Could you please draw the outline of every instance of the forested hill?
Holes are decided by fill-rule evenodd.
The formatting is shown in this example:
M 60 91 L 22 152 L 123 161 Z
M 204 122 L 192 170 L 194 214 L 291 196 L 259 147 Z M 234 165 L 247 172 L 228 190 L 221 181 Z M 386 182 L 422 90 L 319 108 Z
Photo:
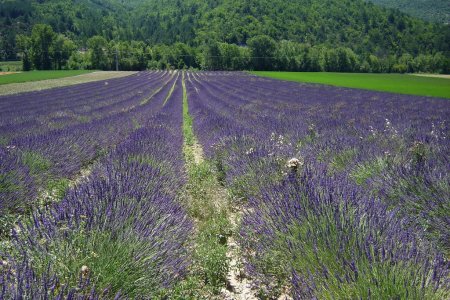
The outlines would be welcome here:
M 395 8 L 399 10 L 414 16 L 433 22 L 450 24 L 450 0 L 366 0 L 389 8 Z
M 388 10 L 362 0 L 298 0 L 294 1 L 276 0 L 136 0 L 33 0 L 0 0 L 1 37 L 2 49 L 10 53 L 14 52 L 14 39 L 16 33 L 29 32 L 33 24 L 40 23 L 50 24 L 56 32 L 64 33 L 72 39 L 78 41 L 83 41 L 94 35 L 101 35 L 108 39 L 131 40 L 141 40 L 151 43 L 166 43 L 182 42 L 192 45 L 199 45 L 210 39 L 243 45 L 250 37 L 260 34 L 266 34 L 278 40 L 285 39 L 312 44 L 321 44 L 337 46 L 348 46 L 358 53 L 369 52 L 379 55 L 388 53 L 397 54 L 407 52 L 413 55 L 424 52 L 448 50 L 449 36 L 449 27 L 427 23 L 393 10 Z

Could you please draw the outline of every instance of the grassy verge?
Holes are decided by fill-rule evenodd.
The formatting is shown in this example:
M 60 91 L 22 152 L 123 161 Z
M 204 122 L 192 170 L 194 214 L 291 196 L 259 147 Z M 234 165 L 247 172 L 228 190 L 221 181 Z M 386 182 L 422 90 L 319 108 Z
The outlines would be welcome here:
M 4 62 L 0 62 L 0 72 L 13 72 L 22 71 L 22 62 L 20 61 L 2 61 Z
M 226 284 L 226 276 L 228 271 L 227 244 L 227 238 L 230 234 L 230 223 L 228 219 L 228 206 L 227 199 L 220 190 L 216 172 L 212 163 L 203 158 L 192 128 L 192 118 L 189 114 L 186 89 L 183 74 L 183 118 L 184 152 L 188 177 L 187 190 L 188 194 L 186 206 L 191 217 L 195 220 L 197 233 L 195 237 L 194 259 L 190 275 L 173 290 L 171 298 L 176 299 L 217 299 L 221 290 Z
M 4 84 L 17 83 L 36 81 L 51 79 L 56 79 L 84 74 L 94 72 L 91 70 L 70 70 L 68 71 L 34 71 L 5 75 L 0 76 L 0 85 Z
M 163 106 L 166 105 L 167 102 L 170 98 L 176 86 L 177 80 L 179 75 L 177 75 L 177 77 L 174 82 L 170 90 L 163 103 Z
M 351 73 L 335 73 L 313 72 L 250 72 L 256 75 L 278 79 L 298 82 L 315 83 L 344 87 L 363 89 L 412 95 L 427 96 L 446 98 L 450 99 L 450 79 L 414 76 L 399 74 L 373 74 Z

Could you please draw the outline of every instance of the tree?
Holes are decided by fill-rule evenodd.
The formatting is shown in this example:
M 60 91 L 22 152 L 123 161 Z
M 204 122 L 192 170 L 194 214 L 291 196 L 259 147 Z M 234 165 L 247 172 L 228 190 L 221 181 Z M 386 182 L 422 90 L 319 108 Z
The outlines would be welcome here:
M 401 73 L 408 72 L 414 72 L 414 63 L 412 55 L 405 53 L 398 59 L 398 64 L 402 66 L 400 69 L 402 71 L 400 71 Z
M 283 40 L 279 44 L 275 52 L 276 61 L 276 65 L 277 69 L 281 70 L 292 71 L 306 71 L 310 70 L 311 66 L 310 57 L 309 53 L 311 48 L 308 44 L 304 44 L 291 41 Z
M 37 24 L 32 28 L 31 41 L 31 59 L 33 63 L 35 68 L 39 70 L 48 70 L 52 68 L 51 52 L 51 48 L 54 42 L 56 35 L 55 33 L 49 25 L 41 24 Z
M 358 58 L 354 52 L 350 49 L 349 48 L 339 47 L 338 49 L 337 47 L 338 67 L 338 71 L 343 72 L 352 72 L 359 69 L 358 62 Z
M 32 63 L 30 58 L 30 54 L 31 40 L 28 36 L 22 35 L 17 35 L 16 38 L 16 45 L 21 55 L 22 61 L 22 67 L 23 71 L 30 71 L 32 66 Z
M 70 57 L 67 63 L 67 65 L 68 69 L 75 70 L 86 69 L 90 69 L 90 61 L 89 56 L 87 53 L 76 51 L 74 51 Z
M 60 35 L 57 35 L 51 48 L 52 57 L 54 65 L 54 68 L 60 70 L 64 67 L 66 66 L 68 60 L 72 54 L 76 49 L 75 43 L 63 35 L 59 34 Z
M 239 46 L 232 44 L 225 43 L 221 43 L 220 46 L 220 52 L 222 69 L 230 71 L 235 70 L 240 70 L 242 69 L 241 62 L 241 53 L 239 47 Z
M 251 51 L 253 58 L 253 65 L 256 70 L 268 70 L 273 68 L 273 62 L 275 61 L 274 57 L 276 48 L 276 44 L 274 40 L 270 37 L 266 35 L 259 35 L 249 39 L 247 43 Z
M 323 47 L 318 46 L 314 46 L 309 50 L 308 54 L 308 58 L 309 66 L 308 71 L 316 72 L 325 71 L 325 57 L 326 49 Z
M 368 57 L 367 61 L 369 65 L 370 72 L 376 73 L 380 73 L 382 71 L 382 67 L 380 62 L 377 56 L 370 54 Z
M 276 65 L 277 69 L 281 70 L 290 71 L 298 71 L 299 69 L 296 58 L 299 54 L 299 48 L 297 43 L 291 41 L 283 40 L 279 44 L 275 52 L 276 61 Z
M 339 58 L 336 49 L 327 49 L 327 50 L 325 53 L 325 61 L 324 70 L 328 72 L 335 72 L 339 71 Z
M 220 48 L 218 43 L 214 41 L 211 41 L 205 48 L 204 52 L 203 68 L 209 70 L 219 70 L 222 68 L 221 63 L 221 57 L 220 59 L 221 53 Z
M 92 68 L 94 69 L 103 70 L 108 69 L 108 58 L 106 54 L 106 48 L 108 43 L 107 43 L 106 39 L 100 36 L 94 36 L 87 41 L 87 43 L 89 50 L 90 63 Z

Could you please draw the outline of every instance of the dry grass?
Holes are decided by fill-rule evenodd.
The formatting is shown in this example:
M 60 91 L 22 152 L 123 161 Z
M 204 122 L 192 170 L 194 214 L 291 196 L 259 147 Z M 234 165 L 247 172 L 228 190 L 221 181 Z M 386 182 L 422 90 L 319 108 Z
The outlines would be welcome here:
M 419 74 L 412 74 L 410 75 L 419 76 L 426 77 L 439 78 L 450 79 L 450 74 L 423 74 L 417 73 Z
M 16 73 L 20 73 L 18 72 L 0 72 L 0 76 L 5 75 L 13 74 Z
M 63 78 L 30 82 L 20 83 L 14 83 L 10 84 L 0 85 L 0 95 L 7 95 L 20 93 L 25 92 L 37 91 L 47 89 L 84 83 L 95 81 L 105 80 L 114 78 L 118 78 L 127 76 L 137 73 L 135 72 L 126 72 L 104 71 L 99 71 L 86 74 Z

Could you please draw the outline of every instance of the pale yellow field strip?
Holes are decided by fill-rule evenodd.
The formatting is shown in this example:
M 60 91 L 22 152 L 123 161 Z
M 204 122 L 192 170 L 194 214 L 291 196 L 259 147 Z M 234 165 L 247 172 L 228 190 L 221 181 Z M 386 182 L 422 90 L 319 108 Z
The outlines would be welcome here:
M 18 73 L 20 72 L 0 72 L 0 76 L 5 75 L 13 74 Z
M 75 76 L 62 78 L 58 79 L 53 79 L 21 83 L 15 83 L 0 85 L 0 95 L 7 95 L 25 92 L 37 91 L 47 89 L 58 87 L 67 86 L 90 82 L 110 79 L 123 77 L 131 75 L 138 72 L 131 72 L 122 71 L 118 72 L 112 71 L 99 71 Z
M 450 75 L 448 74 L 421 74 L 417 73 L 419 74 L 412 74 L 410 75 L 425 77 L 442 78 L 446 79 L 450 79 Z

